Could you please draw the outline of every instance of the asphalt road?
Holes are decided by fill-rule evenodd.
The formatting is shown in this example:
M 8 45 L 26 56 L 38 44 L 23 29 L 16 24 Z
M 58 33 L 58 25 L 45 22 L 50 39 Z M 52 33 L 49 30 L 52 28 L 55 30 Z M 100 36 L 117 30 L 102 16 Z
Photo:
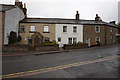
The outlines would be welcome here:
M 79 51 L 66 52 L 50 54 L 38 55 L 33 55 L 19 56 L 3 57 L 2 66 L 3 79 L 4 78 L 118 78 L 118 60 L 117 56 L 118 52 L 118 46 L 112 46 L 110 47 L 102 48 L 86 49 Z M 103 60 L 98 62 L 98 58 L 100 58 L 99 60 Z

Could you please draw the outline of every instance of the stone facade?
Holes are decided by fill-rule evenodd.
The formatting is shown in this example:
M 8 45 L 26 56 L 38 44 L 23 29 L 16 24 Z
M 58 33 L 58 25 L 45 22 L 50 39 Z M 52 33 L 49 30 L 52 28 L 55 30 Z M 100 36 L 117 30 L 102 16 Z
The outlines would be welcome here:
M 110 31 L 111 27 L 110 26 L 100 25 L 84 25 L 83 30 L 83 42 L 86 43 L 86 39 L 88 39 L 89 37 L 90 41 L 90 45 L 96 45 L 96 37 L 100 37 L 100 44 L 103 45 L 108 45 L 116 43 L 116 34 L 118 33 L 118 29 L 114 27 L 113 28 L 113 32 Z M 100 32 L 97 33 L 95 29 L 96 26 L 100 26 Z M 111 33 L 113 36 L 113 40 L 111 40 Z
M 49 41 L 54 41 L 55 39 L 55 24 L 51 24 L 39 23 L 20 23 L 19 29 L 19 31 L 21 26 L 25 26 L 25 32 L 20 32 L 19 35 L 20 35 L 22 39 L 20 43 L 23 44 L 28 44 L 28 39 L 30 36 L 31 38 L 33 34 L 34 36 L 34 32 L 30 32 L 30 26 L 34 25 L 35 27 L 35 32 L 38 32 L 44 37 L 42 38 L 47 37 L 51 40 Z M 46 32 L 45 34 L 44 30 L 44 26 L 49 26 L 49 32 Z

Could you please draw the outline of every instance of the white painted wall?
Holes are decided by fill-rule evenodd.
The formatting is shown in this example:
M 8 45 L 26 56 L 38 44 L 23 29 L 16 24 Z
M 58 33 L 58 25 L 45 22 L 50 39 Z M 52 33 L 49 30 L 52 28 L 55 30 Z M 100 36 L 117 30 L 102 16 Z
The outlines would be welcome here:
M 56 26 L 56 42 L 58 42 L 58 37 L 61 37 L 61 43 L 64 44 L 68 44 L 68 38 L 70 37 L 71 38 L 75 38 L 73 37 L 77 38 L 77 42 L 83 42 L 83 25 L 79 25 L 69 24 L 58 24 L 54 25 Z M 73 26 L 76 26 L 77 28 L 77 33 L 73 33 Z M 67 32 L 63 32 L 63 26 L 67 26 Z M 59 42 L 58 44 L 60 44 Z
M 11 31 L 13 31 L 17 33 L 18 34 L 19 21 L 23 19 L 24 18 L 24 14 L 22 10 L 16 6 L 16 8 L 9 10 L 5 12 L 5 29 L 4 40 L 4 44 L 8 44 L 8 39 L 7 34 L 10 34 Z

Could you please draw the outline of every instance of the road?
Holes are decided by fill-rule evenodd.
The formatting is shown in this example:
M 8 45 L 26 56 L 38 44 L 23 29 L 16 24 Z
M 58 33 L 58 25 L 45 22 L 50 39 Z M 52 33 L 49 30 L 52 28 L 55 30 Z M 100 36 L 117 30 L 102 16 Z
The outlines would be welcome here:
M 3 73 L 3 78 L 118 78 L 118 46 L 112 46 L 108 47 L 104 47 L 88 49 L 85 49 L 78 51 L 64 52 L 51 54 L 37 55 L 33 55 L 17 56 L 3 57 L 2 67 Z

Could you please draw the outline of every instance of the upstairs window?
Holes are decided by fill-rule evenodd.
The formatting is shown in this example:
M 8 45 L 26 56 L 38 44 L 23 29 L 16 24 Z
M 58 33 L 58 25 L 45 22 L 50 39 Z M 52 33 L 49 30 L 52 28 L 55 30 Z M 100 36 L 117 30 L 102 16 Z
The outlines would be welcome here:
M 110 32 L 113 32 L 113 27 L 111 27 L 110 30 Z
M 35 32 L 35 26 L 31 26 L 30 30 L 31 32 Z
M 67 32 L 67 26 L 63 26 L 63 32 Z
M 21 26 L 20 28 L 20 32 L 25 32 L 25 26 Z
M 77 27 L 73 27 L 73 33 L 76 33 L 77 31 Z
M 49 27 L 48 26 L 44 26 L 44 32 L 49 32 Z
M 95 29 L 96 33 L 100 32 L 100 26 L 96 26 Z

